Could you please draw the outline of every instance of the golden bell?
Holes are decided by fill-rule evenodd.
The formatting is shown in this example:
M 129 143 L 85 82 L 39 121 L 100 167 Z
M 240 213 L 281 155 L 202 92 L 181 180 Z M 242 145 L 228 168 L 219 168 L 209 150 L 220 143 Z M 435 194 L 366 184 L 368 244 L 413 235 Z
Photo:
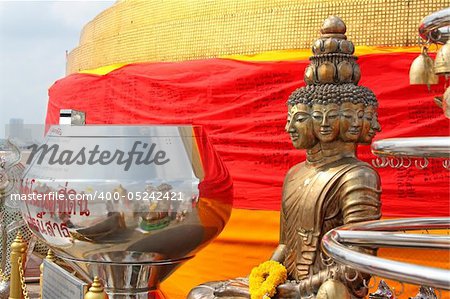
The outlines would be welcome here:
M 445 45 L 441 47 L 439 51 L 437 52 L 434 64 L 434 71 L 436 75 L 449 75 L 450 73 L 450 40 L 448 40 Z
M 320 286 L 320 287 L 317 294 L 316 299 L 350 299 L 351 297 L 345 285 L 339 281 L 334 279 L 330 279 L 326 281 Z
M 412 85 L 423 84 L 430 85 L 434 84 L 438 84 L 439 80 L 438 76 L 434 75 L 434 69 L 433 60 L 429 56 L 427 52 L 427 47 L 422 47 L 422 53 L 415 59 L 411 65 L 409 74 L 410 78 L 410 84 Z

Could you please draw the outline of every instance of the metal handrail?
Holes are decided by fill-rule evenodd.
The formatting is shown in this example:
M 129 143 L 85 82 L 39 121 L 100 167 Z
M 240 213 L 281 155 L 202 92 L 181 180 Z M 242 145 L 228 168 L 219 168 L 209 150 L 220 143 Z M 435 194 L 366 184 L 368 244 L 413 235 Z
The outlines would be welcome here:
M 349 246 L 373 247 L 407 247 L 418 248 L 449 249 L 450 240 L 448 236 L 429 235 L 405 234 L 403 239 L 400 233 L 395 234 L 379 232 L 384 228 L 389 231 L 395 230 L 441 229 L 450 227 L 450 217 L 443 218 L 414 218 L 395 220 L 383 220 L 359 223 L 345 226 L 332 230 L 325 235 L 322 240 L 322 247 L 325 253 L 338 262 L 353 268 L 362 272 L 408 283 L 420 285 L 425 285 L 443 289 L 450 290 L 450 270 L 418 265 L 386 259 L 357 251 Z M 414 244 L 414 241 L 421 242 L 421 244 Z
M 428 42 L 438 43 L 441 44 L 445 44 L 450 37 L 450 7 L 442 10 L 438 11 L 427 16 L 422 20 L 419 26 L 419 34 L 422 39 Z
M 372 143 L 372 153 L 378 156 L 410 157 L 423 158 L 428 158 L 426 157 L 450 159 L 450 137 L 446 136 L 447 137 L 421 137 L 399 138 L 391 138 L 379 140 Z

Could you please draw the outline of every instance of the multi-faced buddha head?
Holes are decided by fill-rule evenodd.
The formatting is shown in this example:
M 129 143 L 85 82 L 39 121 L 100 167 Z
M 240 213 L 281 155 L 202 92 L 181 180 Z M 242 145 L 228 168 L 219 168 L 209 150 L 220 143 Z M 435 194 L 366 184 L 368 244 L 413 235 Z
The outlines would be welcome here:
M 310 85 L 300 88 L 293 93 L 289 99 L 288 104 L 289 109 L 286 130 L 291 136 L 291 140 L 296 148 L 310 148 L 318 142 L 325 143 L 333 142 L 339 140 L 352 143 L 365 142 L 370 143 L 376 132 L 380 131 L 380 127 L 377 121 L 376 114 L 376 99 L 372 92 L 366 88 L 352 84 L 325 84 L 321 85 Z

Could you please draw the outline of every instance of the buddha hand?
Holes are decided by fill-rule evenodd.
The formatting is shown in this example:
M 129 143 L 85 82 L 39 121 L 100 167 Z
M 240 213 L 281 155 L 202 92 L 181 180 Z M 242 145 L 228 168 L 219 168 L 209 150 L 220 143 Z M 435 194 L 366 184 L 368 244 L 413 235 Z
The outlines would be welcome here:
M 219 285 L 217 285 L 214 291 L 214 295 L 217 297 L 229 297 L 246 298 L 250 298 L 249 288 L 248 277 L 244 277 L 242 278 L 238 278 L 226 281 Z
M 300 294 L 299 285 L 295 282 L 287 281 L 286 283 L 282 284 L 277 287 L 277 293 L 275 297 L 275 298 L 284 299 L 298 299 L 300 298 Z

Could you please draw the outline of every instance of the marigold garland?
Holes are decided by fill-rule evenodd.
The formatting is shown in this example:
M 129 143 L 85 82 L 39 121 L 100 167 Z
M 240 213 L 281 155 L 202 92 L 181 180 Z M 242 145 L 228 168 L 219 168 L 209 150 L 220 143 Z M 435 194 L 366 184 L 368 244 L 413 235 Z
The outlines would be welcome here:
M 258 266 L 253 268 L 250 274 L 249 279 L 249 287 L 251 299 L 266 299 L 270 298 L 276 294 L 276 287 L 285 282 L 287 278 L 287 271 L 285 267 L 281 264 L 275 261 L 267 261 L 262 263 Z

